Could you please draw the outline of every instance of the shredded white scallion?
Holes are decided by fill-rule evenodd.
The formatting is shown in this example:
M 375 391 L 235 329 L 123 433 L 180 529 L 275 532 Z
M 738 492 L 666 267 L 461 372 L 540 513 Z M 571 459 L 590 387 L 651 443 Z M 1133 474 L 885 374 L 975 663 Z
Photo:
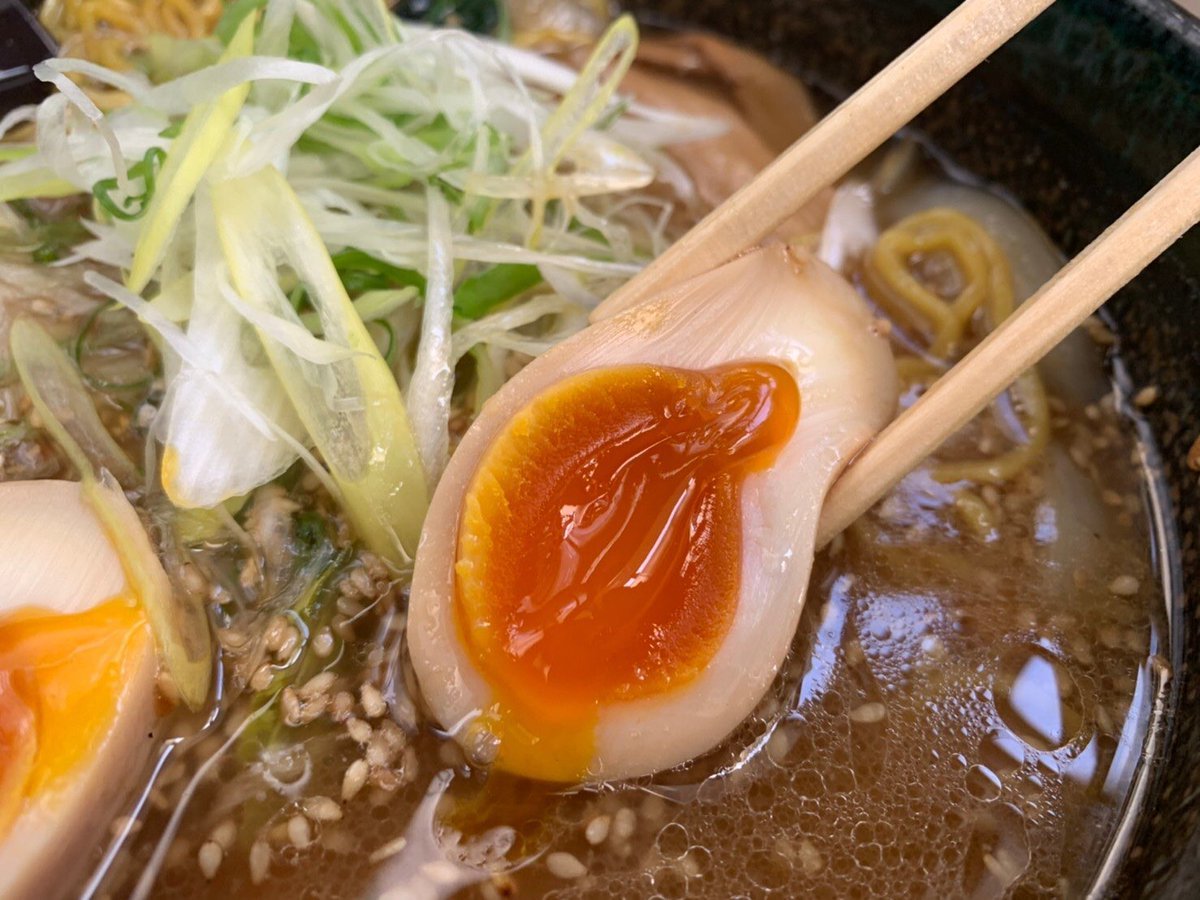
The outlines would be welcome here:
M 642 106 L 616 93 L 637 49 L 638 31 L 629 16 L 617 19 L 580 72 L 531 52 L 457 30 L 398 24 L 380 0 L 267 0 L 263 12 L 242 19 L 218 61 L 156 85 L 142 71 L 120 72 L 80 60 L 52 60 L 36 70 L 61 93 L 0 118 L 0 135 L 28 121 L 36 125 L 37 141 L 0 156 L 0 201 L 94 192 L 96 216 L 63 262 L 102 266 L 85 279 L 94 289 L 133 310 L 151 331 L 162 354 L 166 393 L 154 428 L 163 452 L 148 453 L 171 500 L 181 507 L 214 507 L 278 477 L 299 458 L 312 469 L 370 547 L 402 565 L 415 549 L 429 491 L 447 462 L 452 431 L 524 361 L 585 326 L 588 308 L 635 273 L 667 243 L 673 206 L 645 188 L 658 181 L 687 199 L 695 189 L 662 147 L 719 134 L 719 123 Z M 74 78 L 126 92 L 128 104 L 101 112 Z M 108 275 L 124 272 L 125 287 Z

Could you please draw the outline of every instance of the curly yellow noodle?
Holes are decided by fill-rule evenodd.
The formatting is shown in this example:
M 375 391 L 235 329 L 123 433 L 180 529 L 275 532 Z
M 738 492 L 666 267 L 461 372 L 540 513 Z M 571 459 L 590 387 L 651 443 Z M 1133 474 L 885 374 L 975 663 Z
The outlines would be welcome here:
M 905 354 L 896 358 L 896 365 L 897 371 L 904 384 L 931 383 L 943 373 L 944 367 L 917 356 Z
M 974 492 L 965 489 L 956 493 L 954 501 L 955 509 L 973 532 L 980 538 L 986 538 L 995 533 L 998 524 L 996 514 L 988 504 Z
M 197 5 L 189 0 L 164 0 L 161 8 L 164 14 L 170 12 L 191 35 L 204 34 L 204 28 L 201 10 Z
M 49 0 L 41 9 L 41 21 L 60 42 L 62 55 L 87 59 L 110 68 L 121 70 L 129 68 L 131 55 L 144 47 L 147 36 L 162 34 L 181 39 L 206 37 L 214 29 L 223 11 L 222 0 Z M 121 102 L 121 94 L 110 90 L 88 90 L 102 108 L 109 108 Z
M 978 315 L 983 333 L 994 329 L 1012 313 L 1015 303 L 1010 266 L 1001 248 L 980 224 L 963 213 L 947 208 L 937 208 L 911 215 L 886 231 L 863 262 L 863 281 L 872 297 L 905 328 L 925 341 L 930 359 L 906 354 L 898 360 L 899 373 L 907 384 L 932 383 L 965 349 L 969 330 Z M 1007 452 L 975 460 L 938 463 L 933 469 L 935 477 L 944 482 L 967 481 L 999 483 L 1012 479 L 1042 453 L 1049 439 L 1049 410 L 1043 385 L 1034 369 L 1020 376 L 1010 391 L 1025 434 L 1023 442 Z M 947 300 L 930 289 L 911 271 L 914 258 L 947 252 L 953 259 L 963 285 L 956 296 Z M 962 510 L 978 514 L 977 504 L 964 497 Z

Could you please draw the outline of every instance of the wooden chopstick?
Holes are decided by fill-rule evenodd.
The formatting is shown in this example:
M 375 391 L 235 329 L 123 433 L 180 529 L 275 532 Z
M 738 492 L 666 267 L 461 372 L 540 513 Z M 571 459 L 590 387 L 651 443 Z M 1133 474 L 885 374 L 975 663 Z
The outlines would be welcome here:
M 899 416 L 857 457 L 827 495 L 818 528 L 817 547 L 823 546 L 866 511 L 943 442 L 985 408 L 1000 393 L 1200 220 L 1200 151 L 1191 154 L 929 389 L 915 404 Z
M 649 266 L 602 302 L 592 314 L 592 322 L 610 316 L 663 289 L 722 264 L 761 240 L 825 187 L 837 181 L 1051 4 L 1054 0 L 966 0 L 944 20 L 809 131 L 747 185 L 730 197 Z

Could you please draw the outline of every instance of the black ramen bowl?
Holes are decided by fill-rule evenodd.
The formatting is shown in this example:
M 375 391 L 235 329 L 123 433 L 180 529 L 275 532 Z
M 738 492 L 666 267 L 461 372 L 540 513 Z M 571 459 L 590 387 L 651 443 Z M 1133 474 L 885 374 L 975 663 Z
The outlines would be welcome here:
M 1078 252 L 1200 142 L 1200 23 L 1166 0 L 1061 0 L 918 119 L 914 125 L 964 168 L 1006 188 L 1030 210 L 1067 254 Z M 1134 384 L 1159 386 L 1161 399 L 1147 411 L 1169 483 L 1166 545 L 1179 547 L 1178 558 L 1161 560 L 1170 602 L 1172 682 L 1142 804 L 1119 832 L 1092 896 L 1200 897 L 1200 604 L 1200 551 L 1200 474 L 1187 466 L 1188 451 L 1200 435 L 1200 233 L 1197 227 L 1104 308 L 1121 336 L 1120 353 Z M 853 90 L 910 45 L 955 6 L 946 0 L 646 0 L 627 4 L 646 24 L 687 25 L 716 32 L 760 51 L 818 86 L 831 102 Z

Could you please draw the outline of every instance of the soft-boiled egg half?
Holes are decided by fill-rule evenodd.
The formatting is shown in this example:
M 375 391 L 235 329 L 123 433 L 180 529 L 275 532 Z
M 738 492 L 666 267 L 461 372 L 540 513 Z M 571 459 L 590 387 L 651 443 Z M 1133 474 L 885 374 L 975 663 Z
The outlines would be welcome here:
M 716 746 L 750 713 L 769 687 L 793 640 L 811 567 L 817 521 L 826 490 L 850 457 L 892 417 L 899 387 L 890 351 L 861 298 L 836 274 L 805 252 L 776 246 L 755 251 L 591 327 L 532 362 L 489 401 L 454 453 L 433 498 L 415 565 L 408 625 L 409 650 L 422 692 L 434 716 L 473 754 L 512 772 L 545 780 L 580 781 L 635 777 L 678 765 Z
M 155 717 L 156 654 L 152 634 L 130 588 L 119 557 L 76 483 L 59 480 L 0 483 L 0 866 L 0 896 L 7 898 L 53 898 L 91 858 L 119 803 L 126 798 L 150 748 Z

